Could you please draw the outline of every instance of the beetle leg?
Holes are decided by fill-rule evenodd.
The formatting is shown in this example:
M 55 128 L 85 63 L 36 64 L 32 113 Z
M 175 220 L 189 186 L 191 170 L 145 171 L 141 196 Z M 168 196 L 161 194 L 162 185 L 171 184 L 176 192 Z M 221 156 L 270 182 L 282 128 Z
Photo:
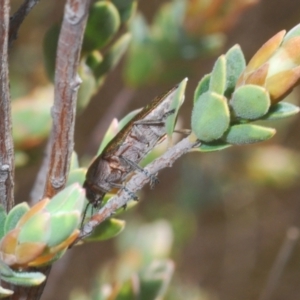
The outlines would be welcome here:
M 134 169 L 139 171 L 143 173 L 148 177 L 150 178 L 150 187 L 153 188 L 157 183 L 158 185 L 159 181 L 157 177 L 141 167 L 136 163 L 134 161 L 130 160 L 123 156 L 119 156 L 121 157 L 119 158 L 123 160 Z

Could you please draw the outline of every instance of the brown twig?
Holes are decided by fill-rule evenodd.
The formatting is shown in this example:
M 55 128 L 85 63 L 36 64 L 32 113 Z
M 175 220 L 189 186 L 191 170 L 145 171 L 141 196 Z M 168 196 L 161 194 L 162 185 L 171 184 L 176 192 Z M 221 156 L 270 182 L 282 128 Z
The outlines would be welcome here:
M 0 55 L 1 59 L 0 66 L 0 135 L 0 202 L 8 212 L 13 207 L 14 203 L 13 189 L 14 187 L 14 152 L 12 136 L 11 115 L 11 110 L 9 86 L 8 65 L 8 43 L 9 21 L 9 13 L 10 5 L 9 7 L 10 0 L 0 0 Z
M 89 9 L 90 0 L 67 0 L 65 7 L 64 16 L 58 43 L 56 59 L 55 80 L 55 95 L 54 104 L 52 111 L 53 124 L 50 139 L 49 164 L 47 174 L 46 184 L 43 196 L 52 197 L 62 189 L 64 188 L 67 179 L 74 142 L 74 132 L 75 116 L 77 93 L 81 81 L 77 74 L 77 70 L 79 63 L 81 47 Z M 28 288 L 25 299 L 36 300 L 40 298 L 44 289 L 46 282 L 38 287 Z M 50 267 L 43 269 L 43 273 L 48 275 L 50 271 Z
M 139 190 L 151 180 L 148 174 L 156 174 L 162 169 L 167 167 L 171 167 L 174 162 L 181 156 L 189 151 L 194 147 L 200 143 L 192 133 L 191 135 L 185 138 L 179 142 L 174 146 L 170 148 L 161 156 L 152 162 L 145 168 L 145 172 L 139 172 L 130 179 L 126 185 L 126 190 L 122 189 L 120 193 L 110 199 L 98 212 L 98 213 L 93 216 L 89 222 L 85 224 L 80 235 L 79 239 L 89 235 L 95 227 L 113 215 L 116 210 L 126 205 L 128 201 L 132 199 L 132 195 L 128 191 L 134 193 Z
M 74 134 L 75 114 L 77 94 L 81 81 L 77 73 L 79 62 L 81 47 L 88 11 L 90 1 L 80 0 L 68 0 L 65 7 L 65 12 L 59 39 L 56 59 L 55 82 L 55 93 L 54 106 L 52 110 L 53 125 L 51 135 L 51 145 L 49 165 L 44 196 L 51 197 L 64 188 L 67 178 L 72 153 L 74 144 Z
M 25 0 L 24 2 L 19 8 L 15 14 L 11 17 L 9 31 L 9 46 L 11 45 L 13 41 L 17 38 L 18 31 L 21 25 L 25 18 L 28 14 L 33 8 L 40 0 Z

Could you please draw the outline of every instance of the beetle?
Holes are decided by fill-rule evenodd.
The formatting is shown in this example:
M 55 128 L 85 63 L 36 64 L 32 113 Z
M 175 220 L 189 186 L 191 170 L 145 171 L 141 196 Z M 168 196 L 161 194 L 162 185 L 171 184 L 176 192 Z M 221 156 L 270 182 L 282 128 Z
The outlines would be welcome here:
M 87 171 L 85 181 L 83 186 L 86 191 L 86 196 L 89 201 L 94 207 L 98 207 L 101 203 L 106 193 L 115 188 L 122 189 L 127 189 L 122 184 L 133 171 L 137 171 L 145 172 L 138 164 L 154 147 L 165 139 L 166 135 L 165 123 L 168 117 L 176 111 L 171 107 L 178 88 L 178 84 L 166 94 L 153 100 L 128 122 L 120 132 L 111 140 L 98 157 L 92 162 Z M 151 179 L 152 186 L 159 180 L 152 174 L 147 174 Z M 131 197 L 136 198 L 133 192 Z

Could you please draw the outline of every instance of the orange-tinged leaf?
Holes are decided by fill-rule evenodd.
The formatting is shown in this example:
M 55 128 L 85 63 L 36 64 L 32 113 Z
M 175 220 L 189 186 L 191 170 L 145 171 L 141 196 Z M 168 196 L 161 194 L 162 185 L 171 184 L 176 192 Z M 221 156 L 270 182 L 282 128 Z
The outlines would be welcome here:
M 299 52 L 300 46 L 300 36 L 289 39 L 282 48 L 285 51 L 289 58 L 290 59 L 296 64 L 294 65 L 300 65 L 300 50 Z
M 284 98 L 282 97 L 287 95 L 286 94 L 290 92 L 298 83 L 300 76 L 300 67 L 298 67 L 291 70 L 284 71 L 274 75 L 267 79 L 266 84 L 266 89 L 269 91 L 271 99 L 272 104 L 278 103 L 278 102 Z
M 47 253 L 47 254 L 37 257 L 36 259 L 28 263 L 28 266 L 32 267 L 36 267 L 40 266 L 45 265 L 51 261 L 53 260 L 53 259 L 56 255 L 56 253 Z
M 48 202 L 50 202 L 49 198 L 44 198 L 44 199 L 35 204 L 27 213 L 23 215 L 17 224 L 16 227 L 20 227 L 24 225 L 24 223 L 34 215 L 40 211 L 46 206 Z
M 265 63 L 259 68 L 250 74 L 245 80 L 245 84 L 250 84 L 262 86 L 265 86 L 267 74 L 268 74 L 269 67 L 269 63 Z
M 31 243 L 27 242 L 29 243 L 23 243 L 17 246 L 15 252 L 17 260 L 17 264 L 20 265 L 25 265 L 34 260 L 39 256 L 42 254 L 46 247 L 46 243 Z
M 54 247 L 51 247 L 50 250 L 51 253 L 56 253 L 60 251 L 65 248 L 69 247 L 75 240 L 78 236 L 80 232 L 80 230 L 76 229 L 70 236 L 70 237 L 65 240 L 65 241 L 58 245 Z
M 15 228 L 7 233 L 3 238 L 1 241 L 0 246 L 0 251 L 6 254 L 14 254 L 17 244 L 17 240 L 20 230 L 19 228 Z
M 286 32 L 285 30 L 282 30 L 275 35 L 264 44 L 254 55 L 248 64 L 246 68 L 245 73 L 252 71 L 258 68 L 268 60 L 274 53 L 277 50 L 281 43 L 283 39 Z

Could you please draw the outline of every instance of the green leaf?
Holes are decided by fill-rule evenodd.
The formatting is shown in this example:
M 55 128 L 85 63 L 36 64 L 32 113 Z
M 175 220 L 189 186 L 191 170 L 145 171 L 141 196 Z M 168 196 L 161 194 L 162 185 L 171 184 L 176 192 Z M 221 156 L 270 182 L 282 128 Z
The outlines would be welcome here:
M 5 225 L 4 226 L 4 230 L 5 234 L 9 232 L 11 230 L 15 228 L 18 222 L 23 215 L 30 210 L 30 209 L 27 203 L 26 202 L 22 202 L 14 207 L 10 211 L 6 219 Z
M 5 224 L 7 216 L 6 212 L 3 206 L 0 203 L 0 241 L 1 239 L 5 234 Z
M 225 55 L 223 55 L 219 57 L 214 65 L 211 75 L 210 81 L 209 84 L 209 90 L 218 94 L 223 95 L 225 91 L 226 85 L 226 59 Z
M 89 242 L 93 241 L 97 241 L 106 240 L 116 236 L 117 235 L 124 229 L 125 225 L 125 221 L 117 219 L 112 218 L 105 221 L 96 227 L 93 231 L 91 235 L 84 239 L 84 240 Z
M 290 103 L 284 102 L 280 102 L 276 104 L 271 106 L 269 112 L 261 119 L 264 120 L 274 120 L 292 116 L 298 113 L 300 109 L 299 108 L 299 107 L 294 105 Z
M 171 279 L 174 272 L 174 263 L 170 260 L 155 260 L 143 271 L 141 272 L 140 279 L 140 299 L 147 300 L 159 299 L 163 299 L 165 295 Z
M 0 286 L 0 298 L 5 298 L 12 295 L 14 292 L 12 290 L 6 289 Z
M 92 70 L 94 71 L 94 70 L 103 60 L 103 56 L 100 51 L 95 50 L 87 55 L 86 58 L 85 62 L 88 67 Z
M 236 116 L 243 119 L 250 120 L 254 120 L 260 118 L 265 115 L 268 111 L 270 107 L 271 103 L 270 97 L 268 92 L 265 88 L 255 85 L 247 84 L 249 85 L 244 85 L 238 88 L 233 94 L 230 104 L 232 107 Z
M 57 212 L 67 212 L 78 211 L 81 213 L 83 209 L 83 207 L 85 196 L 85 191 L 79 184 L 75 183 L 74 183 L 58 193 L 58 194 L 53 197 L 50 202 L 46 205 L 45 209 L 52 214 L 56 213 Z
M 300 35 L 300 24 L 297 25 L 287 32 L 287 33 L 284 38 L 282 42 L 282 46 L 283 45 L 292 38 L 297 37 L 299 37 Z
M 2 274 L 3 275 L 8 276 L 13 276 L 13 270 L 6 264 L 0 259 L 0 278 Z
M 10 283 L 15 285 L 27 287 L 40 285 L 46 278 L 47 277 L 43 274 L 39 272 L 13 272 L 13 276 L 2 276 L 1 278 L 2 280 Z
M 175 112 L 168 117 L 165 124 L 166 130 L 167 135 L 170 140 L 174 130 L 178 114 L 178 112 L 184 100 L 185 95 L 184 95 L 187 82 L 188 78 L 184 78 L 186 79 L 182 80 L 178 87 L 173 95 L 173 100 L 170 106 L 170 110 L 175 110 Z
M 77 183 L 82 186 L 85 180 L 86 170 L 85 168 L 77 168 L 79 169 L 75 169 L 70 172 L 68 178 L 66 185 L 66 187 L 71 185 L 75 183 Z
M 196 89 L 194 93 L 194 103 L 198 100 L 201 95 L 209 90 L 209 89 L 211 74 L 206 74 L 199 82 Z
M 40 99 L 36 98 L 37 99 L 20 99 L 13 101 L 12 106 L 12 111 L 13 133 L 13 137 L 16 147 L 23 149 L 29 148 L 43 141 L 48 135 L 50 131 L 51 125 L 51 113 L 50 113 L 52 104 L 49 96 L 49 92 L 52 93 L 52 90 L 50 91 L 45 90 L 44 94 L 41 94 Z
M 23 225 L 18 236 L 18 242 L 19 244 L 23 243 L 27 243 L 29 242 L 36 243 L 34 242 L 40 243 L 42 242 L 47 243 L 48 240 L 50 235 L 49 226 L 50 214 L 46 212 L 42 212 L 44 213 L 38 213 L 34 215 L 29 219 Z
M 97 153 L 97 156 L 101 154 L 104 149 L 108 144 L 123 127 L 134 118 L 134 116 L 138 114 L 141 110 L 142 109 L 137 109 L 129 113 L 123 118 L 119 121 L 117 119 L 113 119 L 113 120 L 110 125 L 103 138 Z
M 226 59 L 226 87 L 225 96 L 229 99 L 231 95 L 235 88 L 236 83 L 238 79 L 243 71 L 245 69 L 246 65 L 245 59 L 242 51 L 239 45 L 236 45 L 229 49 L 225 55 Z
M 223 140 L 228 143 L 237 145 L 250 144 L 264 141 L 271 138 L 275 135 L 276 131 L 275 129 L 256 125 L 248 124 L 241 124 L 237 125 L 231 126 L 229 130 L 224 137 Z
M 94 73 L 95 77 L 99 80 L 102 76 L 104 76 L 116 66 L 120 60 L 127 49 L 130 41 L 131 40 L 131 36 L 129 33 L 125 33 L 116 41 L 106 53 L 103 58 L 103 61 L 94 69 Z
M 191 124 L 192 130 L 198 138 L 202 141 L 209 142 L 220 138 L 228 128 L 230 120 L 230 116 L 226 98 L 223 96 L 210 91 L 208 91 L 200 96 L 198 100 L 195 102 L 192 113 L 192 117 Z
M 198 148 L 194 148 L 193 151 L 196 150 L 196 151 L 205 152 L 210 152 L 223 150 L 232 146 L 230 144 L 218 141 L 210 143 L 201 143 L 201 144 Z
M 120 17 L 117 9 L 114 4 L 108 1 L 99 1 L 94 3 L 91 7 L 84 36 L 82 48 L 83 52 L 90 52 L 102 48 L 108 44 L 117 32 L 120 26 Z
M 58 213 L 54 215 L 52 215 L 49 221 L 49 230 L 51 233 L 47 242 L 48 247 L 54 247 L 58 245 L 64 241 L 77 229 L 79 225 L 81 220 L 81 216 L 82 215 L 77 212 L 69 213 L 61 212 L 63 213 Z

